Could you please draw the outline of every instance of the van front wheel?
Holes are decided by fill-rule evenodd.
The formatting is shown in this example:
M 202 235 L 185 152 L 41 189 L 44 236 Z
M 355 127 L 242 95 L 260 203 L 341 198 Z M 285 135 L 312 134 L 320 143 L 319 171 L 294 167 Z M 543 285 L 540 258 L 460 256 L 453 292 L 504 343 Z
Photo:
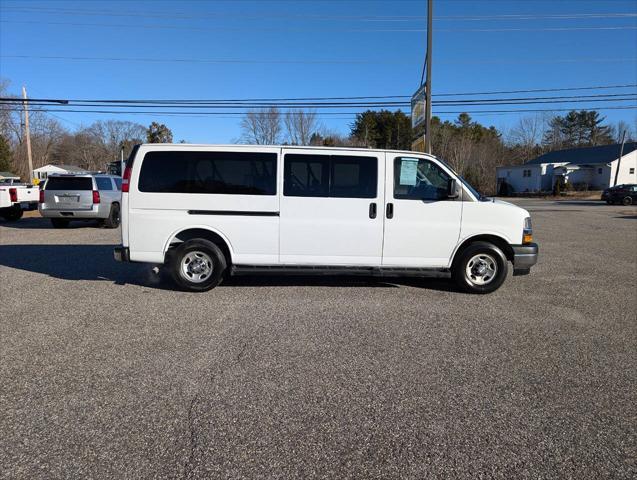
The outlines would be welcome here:
M 205 239 L 192 239 L 181 244 L 170 254 L 168 262 L 171 274 L 176 284 L 183 289 L 198 292 L 210 290 L 220 283 L 227 266 L 225 257 L 217 245 Z
M 502 285 L 506 278 L 508 273 L 508 263 L 506 257 L 500 248 L 488 242 L 475 242 L 462 251 L 459 258 L 455 261 L 452 270 L 452 276 L 457 285 L 463 290 L 472 293 L 486 294 L 495 291 Z

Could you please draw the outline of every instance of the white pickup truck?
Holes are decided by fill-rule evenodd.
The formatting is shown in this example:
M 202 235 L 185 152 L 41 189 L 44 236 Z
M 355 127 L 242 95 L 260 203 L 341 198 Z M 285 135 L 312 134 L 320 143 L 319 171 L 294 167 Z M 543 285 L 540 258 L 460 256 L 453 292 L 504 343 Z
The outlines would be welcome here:
M 39 187 L 28 185 L 22 185 L 4 186 L 0 184 L 0 216 L 9 221 L 14 221 L 21 218 L 24 210 L 33 210 L 37 209 L 39 198 Z

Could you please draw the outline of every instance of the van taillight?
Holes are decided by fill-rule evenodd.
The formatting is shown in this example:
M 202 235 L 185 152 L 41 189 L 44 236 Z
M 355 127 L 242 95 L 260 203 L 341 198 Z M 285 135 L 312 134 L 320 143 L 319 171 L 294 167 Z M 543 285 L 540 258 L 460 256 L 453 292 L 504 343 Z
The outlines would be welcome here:
M 13 202 L 17 202 L 18 200 L 17 189 L 15 188 L 11 188 L 9 189 L 10 201 Z
M 100 196 L 99 191 L 94 190 L 92 193 L 93 197 L 93 204 L 99 204 L 100 202 Z
M 44 190 L 40 190 L 39 193 L 39 201 L 40 203 L 44 203 L 45 202 L 44 195 Z
M 129 191 L 129 184 L 131 176 L 131 172 L 132 168 L 130 166 L 126 166 L 124 172 L 122 179 L 122 192 L 124 193 L 128 193 Z

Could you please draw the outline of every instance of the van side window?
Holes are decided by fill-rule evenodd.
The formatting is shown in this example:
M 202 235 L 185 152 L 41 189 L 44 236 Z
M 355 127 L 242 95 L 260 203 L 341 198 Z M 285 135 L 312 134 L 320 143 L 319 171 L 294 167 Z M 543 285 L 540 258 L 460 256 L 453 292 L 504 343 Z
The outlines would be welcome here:
M 394 160 L 394 199 L 401 199 L 428 200 L 442 200 L 448 198 L 448 187 L 451 177 L 440 167 L 435 163 L 427 159 L 423 159 L 404 157 L 399 157 Z
M 113 185 L 112 187 L 111 179 L 106 177 L 95 177 L 96 184 L 98 190 L 103 191 L 113 190 Z
M 246 152 L 158 151 L 146 154 L 143 160 L 138 185 L 139 190 L 143 192 L 170 193 L 230 194 L 249 195 L 276 195 L 276 173 L 277 153 Z
M 313 155 L 285 154 L 284 177 L 284 195 L 289 196 L 312 197 L 327 197 L 329 194 L 329 155 Z
M 330 197 L 349 198 L 375 198 L 377 189 L 377 159 L 372 157 L 346 156 L 334 155 L 331 158 L 331 170 Z
M 377 190 L 378 161 L 376 157 L 368 157 L 337 155 L 286 154 L 284 161 L 284 196 L 316 197 L 357 198 L 375 198 Z

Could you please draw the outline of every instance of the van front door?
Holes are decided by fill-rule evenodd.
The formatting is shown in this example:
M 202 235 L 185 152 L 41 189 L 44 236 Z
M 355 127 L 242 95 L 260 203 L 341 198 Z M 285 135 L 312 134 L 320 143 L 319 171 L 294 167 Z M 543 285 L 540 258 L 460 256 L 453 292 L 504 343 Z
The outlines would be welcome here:
M 317 265 L 380 266 L 382 250 L 385 163 L 384 154 L 361 151 L 324 151 L 313 149 L 283 149 L 283 192 L 280 203 L 280 264 Z
M 388 153 L 386 157 L 386 166 L 388 173 L 386 177 L 386 195 L 383 258 L 382 266 L 427 267 L 448 267 L 452 253 L 458 242 L 460 234 L 462 207 L 461 198 L 448 198 L 449 181 L 453 178 L 450 172 L 433 160 L 421 157 Z

